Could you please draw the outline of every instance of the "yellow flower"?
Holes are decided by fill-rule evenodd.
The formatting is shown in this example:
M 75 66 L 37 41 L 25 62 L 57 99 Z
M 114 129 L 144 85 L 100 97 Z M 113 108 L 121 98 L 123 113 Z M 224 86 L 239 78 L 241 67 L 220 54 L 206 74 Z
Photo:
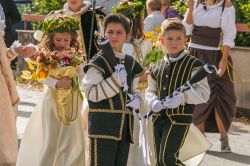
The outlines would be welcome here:
M 39 80 L 43 80 L 43 79 L 47 78 L 48 74 L 48 71 L 46 69 L 42 68 L 41 68 L 36 71 L 37 77 Z
M 152 31 L 148 32 L 145 34 L 145 39 L 149 39 L 152 40 L 154 36 L 154 32 Z
M 32 80 L 36 80 L 37 79 L 37 75 L 36 72 L 32 72 Z
M 29 63 L 28 61 L 28 65 L 29 69 L 34 70 L 35 68 L 34 63 L 30 61 Z
M 24 70 L 26 71 L 22 71 L 22 73 L 21 77 L 25 79 L 32 79 L 32 76 L 30 71 Z
M 154 30 L 159 36 L 161 33 L 161 27 L 159 27 Z

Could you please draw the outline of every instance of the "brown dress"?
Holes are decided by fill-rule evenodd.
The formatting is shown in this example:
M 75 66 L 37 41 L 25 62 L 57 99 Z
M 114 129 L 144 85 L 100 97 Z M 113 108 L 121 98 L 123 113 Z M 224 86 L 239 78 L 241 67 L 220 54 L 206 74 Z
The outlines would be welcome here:
M 205 132 L 219 132 L 216 124 L 214 111 L 217 111 L 225 127 L 226 131 L 228 131 L 232 121 L 232 119 L 235 115 L 236 109 L 236 99 L 233 82 L 229 78 L 229 73 L 226 71 L 222 77 L 219 77 L 215 74 L 210 75 L 207 77 L 211 92 L 209 101 L 207 103 L 203 104 L 196 105 L 193 115 L 193 123 L 197 125 L 200 123 L 205 122 Z M 194 48 L 190 48 L 190 54 L 200 59 L 205 63 L 213 64 L 218 68 L 219 63 L 222 57 L 222 54 L 220 50 L 206 50 Z M 229 55 L 229 61 L 232 65 L 232 60 Z M 233 79 L 232 71 L 230 67 L 230 74 Z
M 14 108 L 17 104 L 19 100 L 19 98 L 17 94 L 16 88 L 11 69 L 10 68 L 10 64 L 11 54 L 8 54 L 7 51 L 5 43 L 2 35 L 0 35 L 0 166 L 6 166 L 15 165 L 17 157 L 18 145 L 17 137 L 16 122 L 16 118 L 14 110 Z

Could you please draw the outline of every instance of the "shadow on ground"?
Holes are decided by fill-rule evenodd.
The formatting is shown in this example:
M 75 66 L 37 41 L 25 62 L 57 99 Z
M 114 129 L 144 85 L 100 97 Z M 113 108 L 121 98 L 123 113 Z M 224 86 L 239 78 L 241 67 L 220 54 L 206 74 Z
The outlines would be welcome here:
M 250 164 L 250 156 L 245 155 L 241 154 L 233 153 L 223 153 L 215 151 L 209 151 L 205 154 L 221 158 L 228 160 L 229 160 L 240 163 L 245 164 Z

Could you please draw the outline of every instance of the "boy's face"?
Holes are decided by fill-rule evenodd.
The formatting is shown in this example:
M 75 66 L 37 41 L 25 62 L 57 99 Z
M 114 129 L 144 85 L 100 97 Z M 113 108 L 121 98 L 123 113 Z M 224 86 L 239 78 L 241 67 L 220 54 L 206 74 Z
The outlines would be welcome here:
M 184 49 L 185 45 L 186 45 L 187 39 L 182 31 L 176 30 L 170 30 L 165 32 L 164 31 L 164 35 L 161 40 L 161 41 L 163 45 L 166 49 L 169 55 L 173 57 L 176 57 L 180 51 Z
M 70 48 L 70 44 L 72 39 L 70 33 L 66 32 L 62 33 L 60 32 L 55 32 L 54 36 L 53 37 L 53 44 L 55 45 L 56 49 L 61 51 L 62 50 L 68 49 Z
M 121 25 L 123 24 L 117 23 L 109 23 L 106 28 L 105 33 L 105 35 L 108 39 L 113 49 L 117 52 L 121 52 L 122 50 L 123 45 L 124 43 L 127 39 L 128 35 L 127 35 L 125 30 L 123 26 Z
M 70 9 L 71 10 L 76 12 L 80 10 L 84 0 L 67 0 L 68 5 Z

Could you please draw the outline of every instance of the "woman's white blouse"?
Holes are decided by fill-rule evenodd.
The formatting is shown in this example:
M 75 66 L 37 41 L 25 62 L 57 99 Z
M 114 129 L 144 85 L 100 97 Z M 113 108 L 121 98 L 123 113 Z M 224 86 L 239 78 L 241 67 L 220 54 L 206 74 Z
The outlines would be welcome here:
M 223 45 L 226 45 L 230 47 L 234 47 L 234 41 L 237 32 L 235 24 L 235 9 L 233 6 L 229 7 L 225 7 L 223 13 L 222 12 L 222 6 L 223 0 L 219 3 L 214 5 L 208 6 L 206 6 L 206 10 L 204 9 L 204 5 L 200 4 L 196 7 L 197 0 L 195 0 L 195 8 L 193 14 L 193 24 L 187 24 L 186 19 L 187 19 L 188 11 L 185 14 L 183 21 L 183 23 L 186 29 L 187 35 L 193 34 L 192 33 L 194 26 L 194 25 L 199 26 L 205 26 L 213 28 L 216 28 L 221 27 L 223 35 Z M 212 50 L 218 50 L 219 48 L 200 45 L 192 43 L 190 43 L 189 46 L 190 47 L 205 49 Z

